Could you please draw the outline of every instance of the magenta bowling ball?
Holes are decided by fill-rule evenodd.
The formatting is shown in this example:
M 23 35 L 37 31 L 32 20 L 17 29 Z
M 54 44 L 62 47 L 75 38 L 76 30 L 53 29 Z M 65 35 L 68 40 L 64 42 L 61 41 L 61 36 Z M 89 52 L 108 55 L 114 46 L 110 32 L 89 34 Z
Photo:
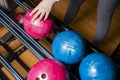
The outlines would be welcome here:
M 41 60 L 32 67 L 29 72 L 27 78 L 27 80 L 69 80 L 69 77 L 66 69 L 65 66 L 62 66 L 64 65 L 59 62 L 53 59 L 50 59 L 48 58 L 46 59 Z
M 24 12 L 20 12 L 16 13 L 14 17 L 15 19 L 18 23 L 19 24 L 23 24 L 23 22 L 25 14 Z
M 45 20 L 37 21 L 37 19 L 34 21 L 32 21 L 32 19 L 34 15 L 30 15 L 30 14 L 33 9 L 32 9 L 28 11 L 24 17 L 24 22 L 23 23 L 24 29 L 26 32 L 27 33 L 33 38 L 35 39 L 39 39 L 44 38 L 48 36 L 49 36 L 53 29 L 54 25 L 54 18 L 51 16 L 48 17 L 47 20 Z

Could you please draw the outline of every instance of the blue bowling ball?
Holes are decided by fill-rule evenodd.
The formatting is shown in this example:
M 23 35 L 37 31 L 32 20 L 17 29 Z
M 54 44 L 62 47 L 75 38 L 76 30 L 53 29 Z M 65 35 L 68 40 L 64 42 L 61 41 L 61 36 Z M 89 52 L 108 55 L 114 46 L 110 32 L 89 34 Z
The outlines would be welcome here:
M 59 61 L 60 61 L 66 64 L 75 64 L 79 62 L 80 62 L 80 61 L 84 56 L 86 52 L 84 51 L 86 51 L 85 40 L 81 37 L 82 36 L 77 33 L 77 32 L 70 30 L 61 32 L 58 34 L 56 36 L 53 40 L 52 45 L 52 53 L 56 60 L 57 59 Z
M 79 68 L 79 75 L 81 79 L 82 80 L 116 80 L 117 74 L 117 68 L 115 64 L 110 57 L 102 53 L 98 53 L 100 52 L 96 53 L 93 53 L 86 56 L 81 62 Z

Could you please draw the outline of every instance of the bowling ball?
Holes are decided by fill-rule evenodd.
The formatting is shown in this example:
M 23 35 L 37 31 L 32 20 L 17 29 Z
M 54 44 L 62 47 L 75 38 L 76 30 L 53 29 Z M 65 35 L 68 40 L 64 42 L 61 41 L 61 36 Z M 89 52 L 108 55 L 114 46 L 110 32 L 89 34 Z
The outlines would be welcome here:
M 14 15 L 14 19 L 19 23 L 17 24 L 23 24 L 23 22 L 25 14 L 24 12 L 19 12 Z
M 41 60 L 32 67 L 29 72 L 27 78 L 27 80 L 69 80 L 69 76 L 67 71 L 64 65 L 54 59 L 51 59 L 48 58 Z
M 86 56 L 81 62 L 79 68 L 79 75 L 81 79 L 82 80 L 116 80 L 117 74 L 117 69 L 115 65 L 115 64 L 110 57 L 102 53 L 98 52 L 99 53 L 92 53 Z
M 37 19 L 34 21 L 32 21 L 32 19 L 34 15 L 30 15 L 30 14 L 33 9 L 31 9 L 25 14 L 24 18 L 24 22 L 23 23 L 24 29 L 26 32 L 27 33 L 33 38 L 35 39 L 39 39 L 44 38 L 48 36 L 49 36 L 53 29 L 54 24 L 54 20 L 52 16 L 49 16 L 47 20 L 43 20 L 39 21 Z
M 60 61 L 66 64 L 71 64 L 69 65 L 75 64 L 79 62 L 80 62 L 80 61 L 84 56 L 86 52 L 86 48 L 85 41 L 81 36 L 81 34 L 80 36 L 77 32 L 70 30 L 66 31 L 65 31 L 58 33 L 60 34 L 57 34 L 53 40 L 52 45 L 52 53 L 56 60 L 57 59 L 59 61 Z

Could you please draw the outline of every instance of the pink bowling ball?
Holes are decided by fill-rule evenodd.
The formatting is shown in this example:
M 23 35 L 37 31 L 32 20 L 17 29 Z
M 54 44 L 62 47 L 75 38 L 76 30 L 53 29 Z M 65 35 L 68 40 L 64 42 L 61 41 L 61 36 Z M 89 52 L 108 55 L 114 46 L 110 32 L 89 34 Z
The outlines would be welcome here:
M 54 24 L 54 20 L 52 16 L 49 16 L 47 20 L 36 21 L 38 20 L 36 19 L 33 23 L 32 18 L 34 15 L 30 15 L 30 14 L 33 9 L 32 9 L 28 11 L 24 17 L 24 22 L 23 23 L 24 29 L 26 32 L 27 33 L 33 38 L 36 39 L 41 39 L 46 37 L 49 36 L 53 29 Z
M 69 80 L 68 74 L 65 67 L 59 62 L 53 59 L 50 59 L 49 58 L 41 60 L 32 67 L 29 72 L 27 78 L 27 80 Z

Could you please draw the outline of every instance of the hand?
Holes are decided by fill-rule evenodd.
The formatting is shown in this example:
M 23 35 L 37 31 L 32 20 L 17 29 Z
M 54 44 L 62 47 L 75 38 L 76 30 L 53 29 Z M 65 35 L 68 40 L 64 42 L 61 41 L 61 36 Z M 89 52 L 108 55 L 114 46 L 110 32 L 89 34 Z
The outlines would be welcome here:
M 38 4 L 33 10 L 30 15 L 34 15 L 33 20 L 32 18 L 33 23 L 37 18 L 37 21 L 39 21 L 43 19 L 46 20 L 48 17 L 51 11 L 54 4 L 55 4 L 56 0 L 44 0 Z

